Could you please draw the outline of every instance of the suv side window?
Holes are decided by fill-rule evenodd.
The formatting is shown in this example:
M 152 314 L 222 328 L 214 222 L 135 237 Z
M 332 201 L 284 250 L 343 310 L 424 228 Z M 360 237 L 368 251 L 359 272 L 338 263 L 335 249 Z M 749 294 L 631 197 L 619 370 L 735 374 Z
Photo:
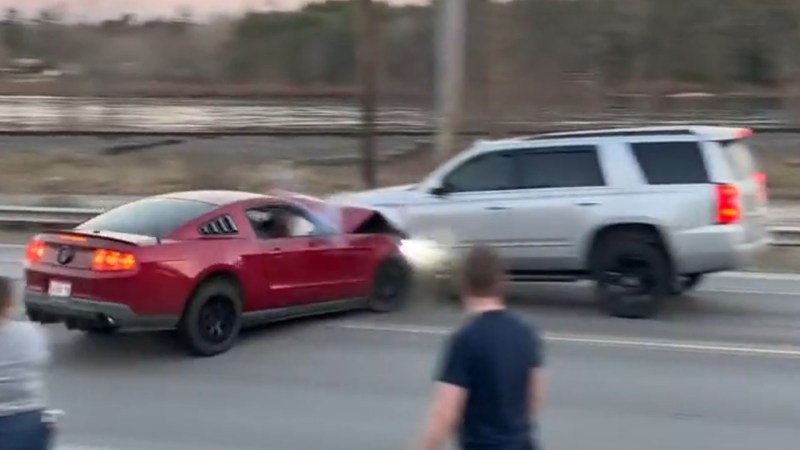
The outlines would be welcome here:
M 630 144 L 634 154 L 649 184 L 657 185 L 674 184 L 694 184 L 709 183 L 709 178 L 700 146 L 697 142 L 651 142 Z
M 512 162 L 508 155 L 504 153 L 497 152 L 477 156 L 463 163 L 452 171 L 445 177 L 443 185 L 451 192 L 467 192 L 506 190 L 514 187 L 513 179 Z
M 542 148 L 519 154 L 514 156 L 515 166 L 520 173 L 520 187 L 524 189 L 549 188 L 588 187 L 604 186 L 605 182 L 602 170 L 599 163 L 596 146 L 570 146 L 567 147 Z

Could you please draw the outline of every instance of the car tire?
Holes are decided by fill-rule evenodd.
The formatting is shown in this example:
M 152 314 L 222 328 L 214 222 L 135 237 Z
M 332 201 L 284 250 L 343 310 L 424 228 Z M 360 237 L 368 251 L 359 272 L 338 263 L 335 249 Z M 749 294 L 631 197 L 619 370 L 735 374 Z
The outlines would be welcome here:
M 222 279 L 215 279 L 203 283 L 196 291 L 190 300 L 185 310 L 178 327 L 179 335 L 189 350 L 197 356 L 208 357 L 223 353 L 230 349 L 238 337 L 242 326 L 242 302 L 239 290 L 232 282 Z
M 690 275 L 683 275 L 679 276 L 675 282 L 673 290 L 673 295 L 681 295 L 696 288 L 702 281 L 704 276 L 703 274 L 692 274 Z
M 384 313 L 393 312 L 401 309 L 405 306 L 411 290 L 412 278 L 411 270 L 407 263 L 402 259 L 397 257 L 392 257 L 382 262 L 375 271 L 368 306 L 371 311 L 379 313 Z
M 669 261 L 663 249 L 653 237 L 645 234 L 622 233 L 604 241 L 595 256 L 593 276 L 596 283 L 595 294 L 602 309 L 611 316 L 634 319 L 650 318 L 656 316 L 664 301 L 671 294 L 673 287 L 673 276 Z

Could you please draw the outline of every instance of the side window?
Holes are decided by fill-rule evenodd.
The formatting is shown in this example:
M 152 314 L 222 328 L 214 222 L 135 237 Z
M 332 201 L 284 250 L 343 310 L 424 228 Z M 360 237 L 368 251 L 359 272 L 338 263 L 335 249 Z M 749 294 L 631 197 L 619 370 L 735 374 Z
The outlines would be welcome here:
M 450 192 L 464 192 L 506 190 L 513 187 L 511 159 L 507 155 L 498 153 L 478 156 L 465 162 L 447 175 L 444 181 L 444 185 Z
M 316 225 L 301 213 L 291 208 L 279 207 L 266 207 L 268 208 L 252 209 L 245 212 L 257 236 L 261 239 L 274 239 L 309 236 L 316 235 L 317 229 Z
M 592 146 L 581 146 L 539 149 L 514 156 L 515 166 L 520 174 L 520 187 L 524 189 L 549 188 L 588 187 L 605 186 L 604 176 L 599 162 L 596 148 Z
M 719 143 L 722 147 L 724 156 L 737 179 L 744 179 L 752 177 L 758 170 L 758 165 L 753 156 L 748 146 L 743 141 L 727 141 Z
M 697 142 L 653 142 L 649 143 L 639 143 L 631 144 L 632 150 L 648 183 L 654 185 L 677 184 L 692 184 L 709 183 L 709 178 L 700 146 Z

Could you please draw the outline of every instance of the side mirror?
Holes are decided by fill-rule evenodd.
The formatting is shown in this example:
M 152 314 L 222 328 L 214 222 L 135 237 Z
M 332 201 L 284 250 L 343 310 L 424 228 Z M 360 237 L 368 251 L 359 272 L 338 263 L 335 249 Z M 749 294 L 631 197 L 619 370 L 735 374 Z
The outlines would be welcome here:
M 443 185 L 438 185 L 430 189 L 429 193 L 435 196 L 444 196 L 448 194 L 449 193 L 449 189 Z

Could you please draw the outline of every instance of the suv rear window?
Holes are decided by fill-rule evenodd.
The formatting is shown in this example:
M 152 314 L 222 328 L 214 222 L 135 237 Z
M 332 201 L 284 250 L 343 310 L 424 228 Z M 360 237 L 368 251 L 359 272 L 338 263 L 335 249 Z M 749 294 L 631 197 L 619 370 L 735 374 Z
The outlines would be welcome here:
M 650 142 L 630 144 L 633 152 L 648 183 L 656 185 L 673 184 L 692 184 L 709 183 L 709 178 L 700 146 L 697 142 Z
M 756 162 L 748 146 L 742 140 L 733 140 L 729 141 L 724 141 L 719 144 L 723 147 L 723 153 L 735 177 L 740 180 L 752 177 L 758 170 Z
M 168 235 L 189 221 L 194 219 L 217 208 L 217 205 L 191 200 L 164 198 L 149 198 L 136 201 L 113 209 L 87 221 L 76 228 L 80 230 L 97 230 L 131 234 L 162 238 Z

